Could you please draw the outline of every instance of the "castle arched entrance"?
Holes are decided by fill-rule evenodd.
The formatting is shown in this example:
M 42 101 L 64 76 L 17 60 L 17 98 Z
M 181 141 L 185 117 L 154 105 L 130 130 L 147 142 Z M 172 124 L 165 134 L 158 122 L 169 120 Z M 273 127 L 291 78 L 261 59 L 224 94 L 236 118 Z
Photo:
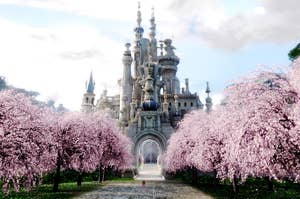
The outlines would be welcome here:
M 162 165 L 161 156 L 163 152 L 162 144 L 158 141 L 158 139 L 154 137 L 149 136 L 145 139 L 141 140 L 137 146 L 136 150 L 137 154 L 137 168 L 138 174 L 135 178 L 135 179 L 140 180 L 164 180 L 164 176 L 162 174 Z
M 156 164 L 161 166 L 162 163 L 161 158 L 166 146 L 166 139 L 160 134 L 154 131 L 152 132 L 147 131 L 142 134 L 135 140 L 134 149 L 136 161 L 136 164 L 138 168 L 142 165 L 147 164 Z
M 140 145 L 138 153 L 140 157 L 140 163 L 143 164 L 157 164 L 160 162 L 159 160 L 162 153 L 162 150 L 158 142 L 152 139 L 148 139 L 144 141 Z

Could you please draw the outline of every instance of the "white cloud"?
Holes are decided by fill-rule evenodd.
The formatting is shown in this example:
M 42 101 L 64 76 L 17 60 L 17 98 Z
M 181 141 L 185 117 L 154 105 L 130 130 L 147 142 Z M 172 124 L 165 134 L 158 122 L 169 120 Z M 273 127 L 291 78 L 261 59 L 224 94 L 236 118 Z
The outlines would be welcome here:
M 266 42 L 279 44 L 299 40 L 300 28 L 298 21 L 300 14 L 298 7 L 299 1 L 297 0 L 288 0 L 284 1 L 278 0 L 260 0 L 258 5 L 253 10 L 252 8 L 243 13 L 239 13 L 232 16 L 218 15 L 211 17 L 218 22 L 209 22 L 210 16 L 208 13 L 201 14 L 201 10 L 200 5 L 196 3 L 196 0 L 190 1 L 180 1 L 183 5 L 178 6 L 178 9 L 173 11 L 177 12 L 180 10 L 187 15 L 194 17 L 193 15 L 189 15 L 189 10 L 193 13 L 193 10 L 199 9 L 199 14 L 195 16 L 202 18 L 201 20 L 197 20 L 194 26 L 195 28 L 192 34 L 213 47 L 233 51 L 254 43 L 266 43 Z M 217 9 L 225 9 L 216 6 L 217 2 L 213 0 L 214 4 L 207 8 L 214 14 Z M 185 9 L 187 3 L 190 7 L 189 9 Z M 194 19 L 190 19 L 191 22 Z M 204 21 L 208 20 L 207 23 Z
M 156 13 L 158 24 L 158 38 L 169 37 L 176 39 L 190 38 L 197 39 L 213 47 L 232 51 L 239 49 L 251 44 L 264 42 L 277 43 L 283 43 L 298 40 L 300 32 L 300 25 L 298 21 L 300 14 L 298 10 L 298 0 L 260 0 L 256 1 L 257 5 L 245 11 L 237 13 L 231 16 L 226 15 L 225 2 L 216 0 L 190 0 L 186 1 L 178 0 L 167 0 L 163 1 L 157 0 L 141 0 L 143 24 L 146 28 L 149 23 L 150 9 L 153 5 L 156 6 Z M 0 4 L 10 4 L 35 7 L 48 9 L 92 17 L 102 19 L 133 22 L 136 17 L 137 0 L 131 0 L 124 1 L 114 0 L 78 0 L 74 1 L 64 0 L 0 0 Z
M 112 86 L 112 91 L 117 93 L 117 80 L 121 75 L 122 64 L 121 59 L 123 48 L 122 44 L 117 43 L 89 27 L 77 25 L 60 27 L 38 28 L 16 24 L 10 21 L 0 18 L 0 25 L 1 29 L 0 38 L 0 52 L 1 56 L 0 63 L 0 74 L 5 76 L 9 83 L 15 86 L 40 92 L 42 100 L 55 97 L 58 103 L 62 103 L 71 109 L 80 109 L 82 95 L 84 91 L 85 82 L 88 78 L 92 69 L 96 80 L 96 93 L 99 93 L 103 87 L 102 82 L 109 82 Z
M 33 7 L 38 8 L 42 8 L 70 13 L 102 19 L 125 20 L 131 21 L 136 16 L 137 2 L 139 1 L 133 0 L 122 1 L 116 0 L 71 0 L 73 1 L 67 0 L 0 0 L 0 4 L 7 4 L 25 6 Z M 169 1 L 151 0 L 141 0 L 142 12 L 147 15 L 143 15 L 142 17 L 148 16 L 147 18 L 143 18 L 143 20 L 148 20 L 150 17 L 151 7 L 157 5 L 156 9 L 164 11 L 168 5 Z M 169 20 L 173 20 L 170 16 L 170 12 L 158 12 L 160 17 L 165 18 L 163 19 L 169 18 Z

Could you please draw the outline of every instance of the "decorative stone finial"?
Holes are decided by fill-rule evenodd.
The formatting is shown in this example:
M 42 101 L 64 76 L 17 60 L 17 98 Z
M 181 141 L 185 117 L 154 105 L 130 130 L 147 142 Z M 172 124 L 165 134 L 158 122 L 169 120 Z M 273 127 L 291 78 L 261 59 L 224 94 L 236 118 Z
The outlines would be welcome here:
M 131 45 L 130 43 L 126 43 L 125 45 L 126 49 L 126 51 L 130 51 L 130 49 L 129 49 Z
M 172 40 L 170 39 L 165 39 L 164 42 L 165 46 L 164 50 L 165 49 L 167 55 L 172 56 L 174 56 L 175 55 L 174 50 L 177 49 L 173 46 L 172 45 Z
M 206 82 L 206 91 L 205 91 L 208 95 L 209 97 L 209 93 L 211 92 L 209 85 L 209 82 Z

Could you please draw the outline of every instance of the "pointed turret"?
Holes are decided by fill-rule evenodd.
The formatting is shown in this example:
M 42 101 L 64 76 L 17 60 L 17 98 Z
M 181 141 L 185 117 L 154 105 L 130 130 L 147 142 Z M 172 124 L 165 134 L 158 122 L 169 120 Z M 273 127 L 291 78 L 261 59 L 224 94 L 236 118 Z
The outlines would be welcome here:
M 89 82 L 87 86 L 87 91 L 85 92 L 90 93 L 94 93 L 95 83 L 93 79 L 93 75 L 91 71 Z
M 205 83 L 207 84 L 206 91 L 205 91 L 207 94 L 206 101 L 206 105 L 205 103 L 206 107 L 206 111 L 209 112 L 211 111 L 212 107 L 212 99 L 209 94 L 210 94 L 211 91 L 209 86 L 209 82 Z
M 86 82 L 86 92 L 83 96 L 82 104 L 81 106 L 81 110 L 85 112 L 89 112 L 93 110 L 95 106 L 94 107 L 95 96 L 94 91 L 95 85 L 95 81 L 94 83 L 92 72 L 91 72 L 88 84 Z

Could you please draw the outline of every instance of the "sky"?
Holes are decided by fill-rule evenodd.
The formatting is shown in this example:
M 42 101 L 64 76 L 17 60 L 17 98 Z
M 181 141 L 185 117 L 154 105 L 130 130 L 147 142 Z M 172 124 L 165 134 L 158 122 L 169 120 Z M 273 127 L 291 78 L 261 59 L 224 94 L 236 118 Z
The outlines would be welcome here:
M 110 96 L 119 92 L 117 82 L 122 74 L 122 55 L 125 49 L 124 44 L 133 41 L 134 37 L 133 29 L 136 25 L 137 5 L 136 0 L 31 0 L 0 0 L 0 76 L 4 76 L 9 84 L 22 88 L 39 92 L 41 100 L 55 100 L 57 105 L 61 103 L 70 110 L 79 110 L 85 90 L 85 84 L 92 70 L 96 84 L 95 92 L 97 99 L 105 88 Z M 287 53 L 299 43 L 300 27 L 299 19 L 298 0 L 200 0 L 141 0 L 142 24 L 145 30 L 144 36 L 148 38 L 151 12 L 151 8 L 154 7 L 157 27 L 157 40 L 171 38 L 176 49 L 176 53 L 180 58 L 177 75 L 183 84 L 185 78 L 190 78 L 190 90 L 199 94 L 203 102 L 205 98 L 205 81 L 210 82 L 214 104 L 219 103 L 224 88 L 233 81 L 253 71 L 262 66 L 288 66 L 290 63 Z

